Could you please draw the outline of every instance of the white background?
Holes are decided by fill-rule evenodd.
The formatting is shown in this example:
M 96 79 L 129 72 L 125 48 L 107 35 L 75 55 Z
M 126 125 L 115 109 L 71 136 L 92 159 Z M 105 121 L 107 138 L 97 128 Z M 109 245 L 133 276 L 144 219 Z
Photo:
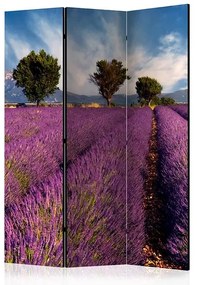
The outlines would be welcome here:
M 115 285 L 121 283 L 121 285 L 128 284 L 142 285 L 149 284 L 153 285 L 158 284 L 174 285 L 176 284 L 183 285 L 196 284 L 197 266 L 197 185 L 196 181 L 197 173 L 196 163 L 197 155 L 197 129 L 196 125 L 197 121 L 197 59 L 197 0 L 186 1 L 168 0 L 77 0 L 22 0 L 1 0 L 0 7 L 0 145 L 0 183 L 1 187 L 0 194 L 0 282 L 8 285 L 15 284 L 13 285 L 50 284 L 66 284 L 70 285 L 77 284 L 83 285 L 94 284 L 111 284 Z M 136 266 L 111 266 L 71 269 L 66 269 L 52 268 L 22 265 L 12 265 L 8 264 L 4 265 L 4 204 L 4 179 L 3 175 L 4 163 L 4 140 L 3 136 L 4 128 L 4 11 L 13 10 L 22 10 L 35 8 L 62 7 L 80 7 L 117 10 L 132 10 L 146 8 L 158 7 L 182 4 L 187 4 L 191 4 L 190 8 L 191 12 L 191 26 L 190 41 L 191 45 L 190 54 L 190 73 L 191 85 L 190 100 L 191 104 L 190 115 L 191 124 L 190 133 L 190 178 L 191 182 L 190 189 L 190 207 L 191 215 L 190 219 L 191 225 L 190 241 L 191 251 L 191 268 L 190 272 L 183 272 L 174 270 L 170 270 L 140 267 Z

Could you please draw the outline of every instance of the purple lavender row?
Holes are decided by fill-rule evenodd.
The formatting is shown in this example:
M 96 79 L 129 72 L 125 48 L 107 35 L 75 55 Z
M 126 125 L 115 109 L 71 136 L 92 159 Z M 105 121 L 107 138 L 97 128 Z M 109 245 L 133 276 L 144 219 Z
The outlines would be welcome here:
M 175 111 L 185 119 L 188 120 L 188 106 L 187 104 L 183 104 L 181 105 L 175 105 L 169 106 L 171 109 Z
M 68 140 L 72 140 L 75 135 L 79 133 L 85 133 L 91 131 L 95 126 L 96 121 L 98 125 L 106 121 L 111 121 L 110 118 L 114 119 L 114 115 L 111 114 L 115 114 L 115 117 L 119 117 L 119 113 L 126 118 L 126 111 L 122 109 L 121 111 L 116 109 L 109 110 L 109 108 L 87 108 L 79 108 L 75 107 L 77 108 L 68 108 L 67 111 L 67 136 Z M 122 120 L 122 117 L 119 119 Z
M 22 136 L 14 141 L 14 133 L 11 137 L 11 141 L 5 145 L 5 203 L 8 205 L 22 196 L 26 194 L 31 186 L 35 186 L 37 185 L 59 169 L 63 160 L 62 147 L 62 127 L 60 123 L 61 119 L 61 112 L 57 113 L 56 121 L 53 117 L 53 125 L 49 122 L 47 127 L 47 122 L 43 123 L 49 114 L 45 110 L 40 118 L 40 112 L 37 123 L 39 127 L 39 133 L 35 136 L 26 137 Z M 9 112 L 6 113 L 7 121 L 12 118 L 8 132 L 14 127 L 17 126 L 23 128 L 22 116 L 18 121 L 19 110 L 13 110 L 11 118 Z M 26 114 L 28 123 L 27 125 L 30 131 L 32 128 L 32 123 L 29 119 L 29 110 L 28 111 L 24 110 L 24 114 Z M 52 110 L 46 108 L 50 115 L 51 111 Z M 33 111 L 33 107 L 30 111 Z
M 188 269 L 188 144 L 187 129 L 188 131 L 187 121 L 180 116 L 174 111 L 169 108 L 160 106 L 155 109 L 155 113 L 158 127 L 158 141 L 159 167 L 158 172 L 159 175 L 158 180 L 159 182 L 158 193 L 163 206 L 160 209 L 161 225 L 160 223 L 161 235 L 158 243 L 166 257 L 171 261 L 184 269 Z
M 126 260 L 126 242 L 125 238 L 126 228 L 126 160 L 125 129 L 124 121 L 121 126 L 120 123 L 112 132 L 99 140 L 83 155 L 70 164 L 67 174 L 68 185 L 68 266 L 78 266 L 116 264 L 124 264 Z M 143 264 L 143 248 L 145 244 L 144 238 L 145 234 L 144 223 L 145 218 L 143 206 L 144 198 L 144 177 L 142 171 L 145 171 L 146 159 L 148 152 L 148 144 L 151 131 L 151 125 L 152 111 L 148 108 L 136 109 L 129 110 L 128 128 L 129 132 L 129 139 L 128 143 L 129 149 L 128 168 L 129 172 L 128 185 L 129 197 L 128 206 L 128 259 L 131 264 Z M 143 127 L 144 136 L 138 137 Z M 141 139 L 144 144 L 143 150 L 141 147 Z M 139 165 L 139 169 L 136 169 L 136 165 Z
M 62 117 L 62 107 L 51 108 L 41 107 L 37 108 L 33 107 L 31 108 L 5 109 L 5 140 L 6 144 L 11 143 L 14 141 L 23 139 L 31 139 L 36 138 L 39 134 L 43 135 L 47 134 L 50 129 L 56 130 L 61 130 L 61 132 L 63 128 L 62 123 L 63 118 Z
M 8 207 L 6 207 L 5 216 L 5 262 L 27 264 L 51 266 L 63 266 L 63 249 L 62 224 L 63 226 L 62 217 L 62 174 L 59 172 L 49 177 L 46 182 L 42 183 L 38 186 L 30 188 L 28 195 L 20 199 L 20 202 L 13 203 Z
M 110 109 L 105 107 L 103 108 L 84 108 L 77 107 L 73 108 L 68 108 L 67 111 L 67 126 L 68 130 L 66 131 L 72 131 L 72 129 L 79 129 L 84 126 L 91 124 L 95 124 L 96 122 L 95 120 L 102 118 L 108 120 L 109 123 L 110 121 L 110 117 L 115 115 L 116 116 L 120 116 L 121 114 L 120 121 L 123 119 L 125 120 L 126 118 L 126 109 L 124 108 L 110 108 Z M 96 115 L 97 117 L 94 116 Z
M 74 160 L 78 157 L 78 155 L 82 154 L 92 146 L 99 139 L 112 131 L 116 128 L 119 123 L 124 123 L 123 128 L 126 127 L 126 113 L 124 108 L 119 108 L 109 109 L 110 108 L 95 109 L 81 110 L 77 108 L 68 110 L 67 129 L 67 162 L 69 163 Z
M 143 265 L 144 263 L 143 247 L 145 246 L 145 212 L 144 208 L 145 192 L 144 190 L 145 178 L 147 174 L 147 158 L 149 151 L 149 142 L 151 134 L 152 122 L 152 118 L 153 114 L 151 109 L 147 107 L 136 109 L 135 113 L 130 121 L 128 119 L 128 133 L 127 156 L 127 212 L 127 263 L 130 264 Z
M 74 127 L 82 127 L 84 123 L 87 124 L 90 120 L 90 122 L 95 120 L 95 117 L 92 116 L 93 113 L 97 113 L 98 119 L 101 115 L 102 117 L 107 116 L 109 116 L 110 113 L 117 112 L 117 108 L 112 109 L 106 108 L 86 108 L 76 107 L 74 108 L 67 108 L 67 118 L 69 122 L 69 124 L 67 121 L 67 126 L 69 129 L 71 125 Z
M 95 144 L 90 147 L 89 151 L 79 157 L 69 165 L 67 172 L 68 206 L 68 234 L 67 238 L 68 242 L 68 254 L 67 258 L 69 267 L 120 264 L 125 264 L 126 258 L 125 230 L 126 212 L 126 183 L 126 177 L 125 134 L 125 122 L 123 121 L 122 125 L 114 126 L 113 132 L 109 133 L 104 137 L 98 140 Z M 105 124 L 110 123 L 106 120 Z

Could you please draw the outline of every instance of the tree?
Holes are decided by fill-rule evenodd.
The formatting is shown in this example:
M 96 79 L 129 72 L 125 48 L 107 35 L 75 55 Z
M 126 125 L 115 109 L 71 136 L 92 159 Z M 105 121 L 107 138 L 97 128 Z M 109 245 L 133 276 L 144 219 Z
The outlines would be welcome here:
M 48 54 L 42 49 L 37 55 L 33 50 L 25 57 L 21 59 L 16 68 L 13 72 L 13 77 L 16 81 L 16 87 L 22 87 L 25 95 L 30 102 L 36 102 L 38 107 L 40 102 L 45 98 L 52 94 L 58 89 L 57 86 L 59 82 L 60 74 L 60 70 L 61 66 L 58 65 L 58 59 Z
M 127 75 L 127 69 L 123 67 L 122 61 L 118 61 L 114 58 L 111 62 L 106 60 L 103 60 L 97 61 L 96 66 L 96 72 L 91 75 L 90 76 L 90 82 L 94 83 L 97 87 L 98 85 L 99 92 L 107 101 L 108 106 L 111 106 L 111 103 L 112 97 L 119 89 L 121 85 L 123 85 L 126 79 L 129 80 L 130 78 L 131 77 Z
M 168 106 L 166 105 L 171 105 L 175 104 L 175 100 L 173 98 L 169 97 L 164 97 L 160 98 L 157 96 L 155 96 L 151 101 L 151 105 L 164 105 Z
M 145 99 L 143 98 L 139 99 L 138 98 L 138 103 L 139 103 L 141 107 L 146 106 L 146 104 L 147 104 Z
M 162 88 L 162 87 L 158 81 L 156 79 L 148 77 L 140 77 L 136 83 L 136 90 L 139 97 L 139 102 L 144 101 L 145 101 L 145 104 L 150 106 L 150 103 L 151 101 L 156 95 L 161 94 Z
M 161 100 L 161 105 L 167 105 L 165 106 L 170 105 L 171 105 L 175 104 L 175 100 L 173 98 L 169 97 L 162 97 Z
M 151 105 L 156 105 L 154 106 L 158 105 L 161 105 L 162 103 L 161 102 L 161 98 L 157 97 L 159 96 L 154 96 L 152 100 L 151 101 Z

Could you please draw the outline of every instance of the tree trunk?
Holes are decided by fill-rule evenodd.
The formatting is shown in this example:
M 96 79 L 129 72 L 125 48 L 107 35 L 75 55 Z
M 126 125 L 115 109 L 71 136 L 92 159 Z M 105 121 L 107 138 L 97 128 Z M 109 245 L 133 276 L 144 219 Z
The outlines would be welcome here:
M 36 102 L 37 104 L 37 108 L 39 106 L 40 100 L 37 100 Z
M 111 98 L 109 98 L 108 97 L 107 102 L 108 107 L 111 107 Z

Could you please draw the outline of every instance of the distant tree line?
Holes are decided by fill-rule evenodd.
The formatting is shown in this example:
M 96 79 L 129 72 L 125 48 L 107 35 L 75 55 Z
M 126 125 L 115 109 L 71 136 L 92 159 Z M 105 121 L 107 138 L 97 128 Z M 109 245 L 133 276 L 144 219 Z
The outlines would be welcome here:
M 27 98 L 29 102 L 36 102 L 37 106 L 47 97 L 52 94 L 57 90 L 60 76 L 60 65 L 58 65 L 58 60 L 52 56 L 48 54 L 42 49 L 37 55 L 35 51 L 31 51 L 28 55 L 20 60 L 16 68 L 13 72 L 13 77 L 16 81 L 16 85 L 23 88 L 23 92 Z M 129 80 L 132 78 L 127 73 L 128 69 L 124 67 L 122 62 L 115 59 L 110 60 L 112 61 L 102 60 L 96 62 L 96 72 L 89 75 L 89 80 L 97 86 L 100 94 L 106 99 L 108 107 L 113 107 L 112 97 L 120 88 L 124 84 L 125 80 Z M 173 104 L 176 102 L 171 98 L 164 97 L 160 98 L 157 96 L 160 95 L 163 88 L 159 82 L 154 78 L 147 77 L 139 77 L 135 87 L 138 95 L 138 102 L 141 106 L 150 105 L 166 105 Z
M 109 107 L 114 106 L 112 99 L 113 95 L 119 90 L 120 86 L 124 84 L 125 80 L 129 80 L 132 78 L 127 73 L 128 69 L 124 68 L 122 62 L 115 59 L 114 58 L 111 62 L 106 60 L 101 60 L 96 63 L 96 72 L 95 72 L 89 76 L 90 82 L 94 83 L 98 88 L 100 93 L 106 100 Z M 145 77 L 140 77 L 136 83 L 136 91 L 138 95 L 138 102 L 141 106 L 150 105 L 148 106 L 155 105 L 169 105 L 175 103 L 174 99 L 164 97 L 160 98 L 156 95 L 160 95 L 163 88 L 159 82 L 155 79 L 147 76 Z
M 175 104 L 175 100 L 173 98 L 169 97 L 163 97 L 159 98 L 158 96 L 155 96 L 152 101 L 151 104 L 154 105 L 165 105 L 163 106 L 171 105 Z

